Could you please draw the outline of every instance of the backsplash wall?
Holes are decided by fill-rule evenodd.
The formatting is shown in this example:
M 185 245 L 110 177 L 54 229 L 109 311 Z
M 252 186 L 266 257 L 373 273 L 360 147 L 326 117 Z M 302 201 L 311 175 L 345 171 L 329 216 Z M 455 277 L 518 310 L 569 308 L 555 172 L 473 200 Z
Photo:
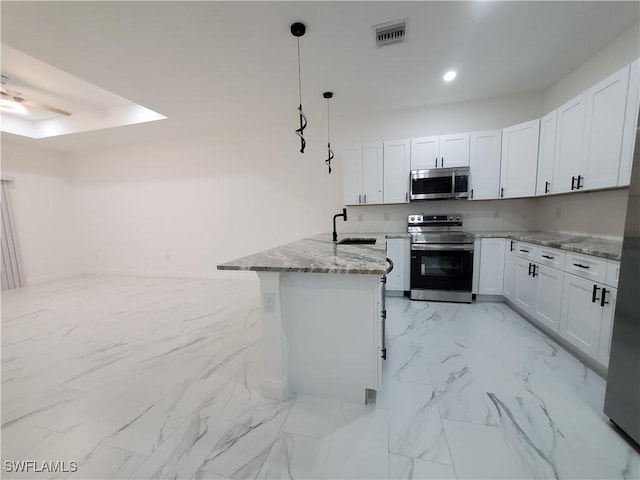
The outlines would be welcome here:
M 349 222 L 337 224 L 338 231 L 355 233 L 378 232 L 384 233 L 393 232 L 406 232 L 408 215 L 421 213 L 434 214 L 463 214 L 463 229 L 467 231 L 492 231 L 531 230 L 537 219 L 537 211 L 535 207 L 536 199 L 510 199 L 506 200 L 472 201 L 444 200 L 412 202 L 408 204 L 356 206 L 347 207 Z

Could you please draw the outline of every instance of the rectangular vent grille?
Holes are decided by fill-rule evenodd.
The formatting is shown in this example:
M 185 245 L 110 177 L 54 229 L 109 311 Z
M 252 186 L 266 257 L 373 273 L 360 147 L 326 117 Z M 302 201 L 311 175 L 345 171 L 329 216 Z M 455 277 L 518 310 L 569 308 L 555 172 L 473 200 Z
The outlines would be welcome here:
M 406 39 L 406 21 L 394 22 L 375 26 L 376 42 L 376 46 L 379 47 L 404 42 Z

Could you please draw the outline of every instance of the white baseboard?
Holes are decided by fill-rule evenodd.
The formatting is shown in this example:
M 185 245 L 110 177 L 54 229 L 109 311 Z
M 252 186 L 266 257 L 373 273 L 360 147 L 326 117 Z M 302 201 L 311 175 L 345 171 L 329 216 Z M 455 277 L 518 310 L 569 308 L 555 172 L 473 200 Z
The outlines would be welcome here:
M 76 271 L 59 273 L 30 277 L 25 275 L 25 286 L 31 286 L 74 277 L 82 276 L 85 275 L 85 271 Z

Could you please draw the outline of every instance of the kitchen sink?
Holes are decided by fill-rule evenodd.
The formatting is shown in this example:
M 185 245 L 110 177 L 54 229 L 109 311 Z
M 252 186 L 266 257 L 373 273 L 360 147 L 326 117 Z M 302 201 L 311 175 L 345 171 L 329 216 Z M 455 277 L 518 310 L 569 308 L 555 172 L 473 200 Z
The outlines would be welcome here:
M 341 244 L 351 244 L 372 245 L 376 243 L 376 239 L 374 238 L 344 238 L 336 243 Z

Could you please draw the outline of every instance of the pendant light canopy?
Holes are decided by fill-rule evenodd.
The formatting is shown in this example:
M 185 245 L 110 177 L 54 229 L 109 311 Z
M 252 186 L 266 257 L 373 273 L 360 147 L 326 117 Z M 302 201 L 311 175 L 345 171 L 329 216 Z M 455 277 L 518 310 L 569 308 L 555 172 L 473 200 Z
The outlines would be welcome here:
M 324 92 L 323 95 L 324 98 L 327 99 L 327 134 L 328 141 L 327 145 L 328 151 L 328 157 L 325 161 L 328 167 L 328 172 L 330 175 L 332 170 L 331 165 L 331 161 L 334 157 L 334 153 L 331 148 L 330 141 L 330 111 L 329 106 L 330 102 L 329 101 L 333 96 L 333 92 Z
M 304 130 L 307 125 L 307 120 L 302 108 L 301 89 L 301 73 L 300 50 L 300 37 L 304 35 L 306 31 L 306 28 L 304 24 L 297 22 L 291 25 L 291 34 L 297 38 L 298 70 L 299 92 L 299 106 L 298 108 L 300 127 L 294 131 L 300 138 L 301 144 L 300 153 L 304 153 L 306 142 L 304 136 Z

